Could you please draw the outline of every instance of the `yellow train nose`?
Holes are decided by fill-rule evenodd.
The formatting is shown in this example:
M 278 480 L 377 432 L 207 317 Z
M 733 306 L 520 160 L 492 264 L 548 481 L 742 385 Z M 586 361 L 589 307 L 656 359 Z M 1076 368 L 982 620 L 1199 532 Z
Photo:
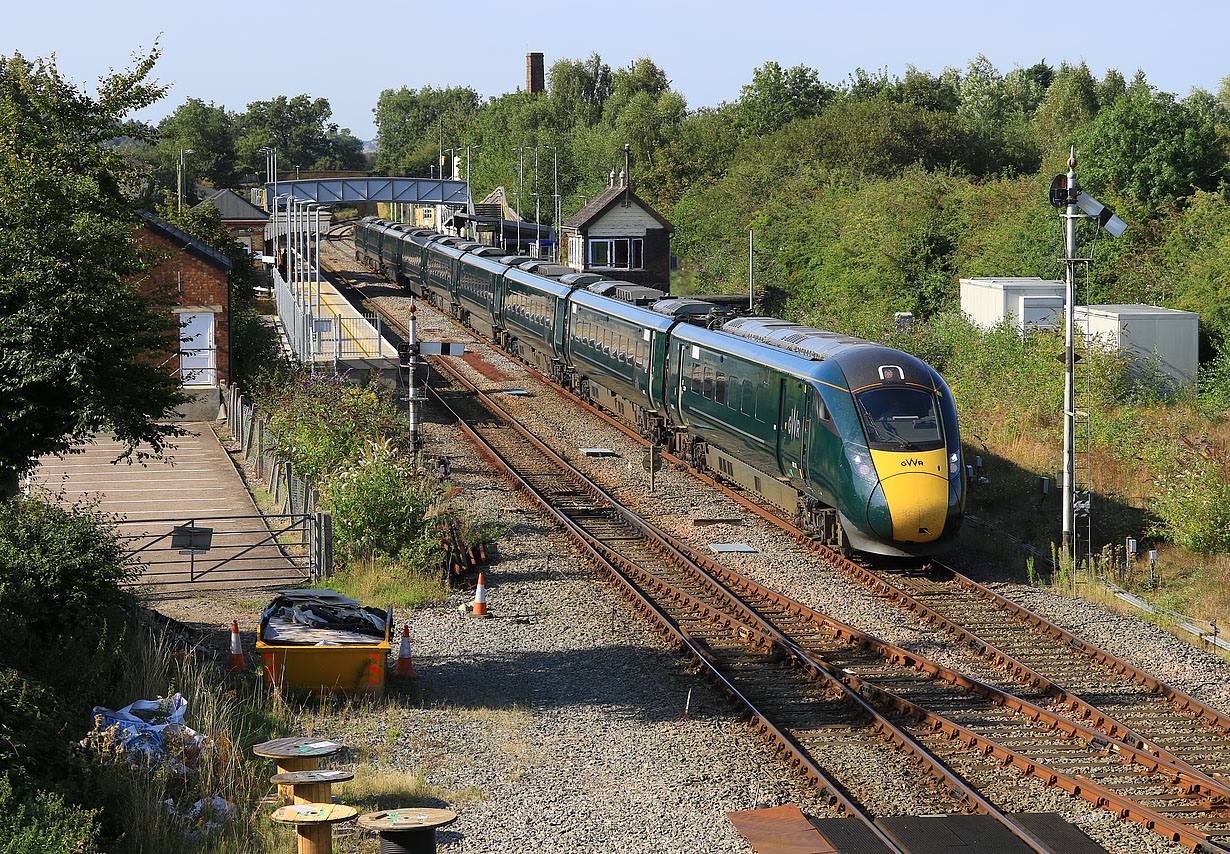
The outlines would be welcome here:
M 922 543 L 934 541 L 941 536 L 946 522 L 949 503 L 949 482 L 945 472 L 946 451 L 942 448 L 932 451 L 918 452 L 870 451 L 880 480 L 880 486 L 891 522 L 891 539 L 900 542 Z

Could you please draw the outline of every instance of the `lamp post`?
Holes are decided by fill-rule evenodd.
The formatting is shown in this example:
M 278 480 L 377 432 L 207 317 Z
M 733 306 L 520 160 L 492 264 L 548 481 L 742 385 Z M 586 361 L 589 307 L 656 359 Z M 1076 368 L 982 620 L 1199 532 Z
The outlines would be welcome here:
M 266 155 L 266 185 L 272 183 L 273 172 L 272 161 L 272 149 L 268 147 L 261 147 L 258 151 Z M 262 188 L 265 201 L 265 207 L 267 211 L 269 207 L 268 201 L 269 195 L 269 189 Z
M 279 223 L 279 215 L 282 200 L 287 198 L 287 211 L 286 215 L 282 217 L 282 224 L 288 224 L 289 212 L 289 194 L 277 194 L 274 198 L 273 208 L 274 218 L 274 262 L 275 270 L 279 265 L 280 259 L 281 227 Z M 289 281 L 289 247 L 288 247 L 287 270 L 286 281 Z M 289 238 L 289 231 L 287 228 L 287 234 Z
M 556 146 L 550 146 L 544 145 L 543 147 L 551 150 L 553 154 L 553 226 L 556 231 L 557 237 L 554 260 L 558 260 L 558 250 L 559 220 L 560 216 L 559 207 L 558 180 L 558 150 Z
M 186 167 L 186 155 L 195 153 L 193 149 L 186 149 L 180 148 L 179 152 L 177 174 L 177 193 L 178 201 L 177 210 L 182 211 L 184 195 L 184 183 Z
M 315 310 L 316 314 L 320 314 L 321 304 L 321 277 L 320 254 L 321 237 L 320 218 L 320 214 L 323 206 L 318 203 L 313 203 L 315 218 L 314 230 L 315 238 L 315 274 L 314 278 L 315 284 Z
M 516 213 L 518 221 L 521 221 L 520 208 L 520 199 L 523 192 L 524 152 L 524 146 L 519 147 L 513 147 L 511 150 L 519 152 L 519 189 L 517 195 Z M 518 226 L 518 240 L 520 237 L 520 226 Z
M 288 196 L 287 213 L 287 261 L 288 279 L 296 307 L 300 307 L 300 296 L 298 286 L 298 261 L 296 257 L 297 244 L 298 200 L 293 194 Z
M 538 146 L 534 146 L 534 188 L 537 192 L 538 184 Z M 537 226 L 540 222 L 540 214 L 539 193 L 535 192 L 535 223 Z M 541 238 L 536 230 L 536 239 Z
M 473 215 L 474 209 L 471 191 L 471 180 L 470 153 L 471 149 L 477 150 L 481 147 L 477 145 L 465 145 L 466 155 L 466 183 L 468 210 Z

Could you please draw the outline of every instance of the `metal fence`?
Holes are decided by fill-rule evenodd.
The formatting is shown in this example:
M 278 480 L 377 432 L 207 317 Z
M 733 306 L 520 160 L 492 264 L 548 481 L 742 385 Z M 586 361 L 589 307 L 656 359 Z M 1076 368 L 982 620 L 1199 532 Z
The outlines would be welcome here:
M 161 584 L 181 582 L 255 580 L 261 582 L 318 580 L 324 573 L 322 544 L 332 532 L 324 530 L 327 514 L 264 514 L 252 516 L 187 517 L 178 519 L 126 519 L 122 524 L 123 538 L 129 546 L 128 555 L 140 561 L 144 567 L 136 584 Z
M 294 289 L 274 270 L 274 291 L 279 319 L 296 358 L 305 364 L 332 363 L 335 369 L 340 361 L 354 359 L 380 359 L 382 352 L 382 332 L 380 315 L 374 314 L 340 315 L 321 310 L 319 306 L 313 306 L 311 296 L 304 300 L 302 293 L 297 299 Z
M 228 424 L 231 434 L 239 443 L 245 460 L 250 462 L 256 475 L 269 484 L 269 491 L 274 501 L 280 503 L 284 514 L 312 514 L 317 512 L 318 506 L 316 493 L 309 481 L 296 475 L 289 464 L 277 458 L 274 453 L 278 439 L 268 428 L 266 420 L 258 413 L 254 404 L 238 391 L 237 387 L 231 385 L 226 392 Z

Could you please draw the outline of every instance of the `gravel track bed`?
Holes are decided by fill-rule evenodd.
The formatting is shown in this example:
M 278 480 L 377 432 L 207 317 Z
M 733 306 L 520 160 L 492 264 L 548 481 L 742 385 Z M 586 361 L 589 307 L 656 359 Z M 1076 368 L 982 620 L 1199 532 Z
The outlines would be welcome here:
M 705 682 L 681 666 L 679 658 L 586 563 L 552 523 L 489 468 L 457 431 L 428 406 L 424 431 L 428 451 L 450 454 L 453 478 L 468 508 L 510 524 L 488 578 L 491 620 L 465 619 L 457 611 L 471 594 L 454 593 L 447 605 L 400 615 L 409 621 L 419 682 L 413 692 L 383 709 L 304 723 L 361 749 L 360 761 L 382 769 L 425 774 L 461 812 L 460 821 L 440 834 L 441 851 L 595 850 L 748 852 L 724 812 L 794 802 L 809 814 L 831 814 Z M 647 514 L 670 533 L 701 550 L 716 542 L 747 542 L 757 553 L 721 557 L 728 565 L 837 619 L 994 684 L 1006 684 L 1002 675 L 856 584 L 772 527 L 670 467 L 660 471 L 652 495 L 637 443 L 586 414 L 450 321 L 424 308 L 419 315 L 421 338 L 461 340 L 502 376 L 496 381 L 454 359 L 481 388 L 524 388 L 530 396 L 503 398 L 510 411 L 627 505 Z M 1000 582 L 994 588 L 1213 705 L 1226 706 L 1230 667 L 1148 624 L 1040 590 Z M 1174 852 L 1183 850 L 1130 823 L 1039 785 L 987 792 L 1005 810 L 1058 811 L 1112 852 Z M 381 307 L 404 311 L 410 302 L 390 287 L 375 287 Z M 579 447 L 610 447 L 614 457 L 585 458 Z M 739 519 L 738 524 L 693 525 L 701 517 Z

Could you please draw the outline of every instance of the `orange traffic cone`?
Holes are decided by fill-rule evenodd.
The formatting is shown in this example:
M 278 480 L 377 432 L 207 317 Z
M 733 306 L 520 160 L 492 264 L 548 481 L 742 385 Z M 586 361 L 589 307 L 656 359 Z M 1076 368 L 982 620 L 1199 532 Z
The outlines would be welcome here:
M 229 659 L 228 672 L 240 672 L 244 671 L 245 667 L 237 621 L 233 621 L 231 632 L 231 649 Z
M 419 676 L 414 670 L 410 653 L 410 640 L 408 630 L 408 625 L 404 625 L 397 660 L 394 671 L 395 678 L 402 679 L 415 679 Z
M 470 616 L 477 617 L 487 617 L 488 615 L 486 600 L 486 593 L 484 579 L 484 574 L 480 571 L 478 578 L 474 599 L 470 612 Z

